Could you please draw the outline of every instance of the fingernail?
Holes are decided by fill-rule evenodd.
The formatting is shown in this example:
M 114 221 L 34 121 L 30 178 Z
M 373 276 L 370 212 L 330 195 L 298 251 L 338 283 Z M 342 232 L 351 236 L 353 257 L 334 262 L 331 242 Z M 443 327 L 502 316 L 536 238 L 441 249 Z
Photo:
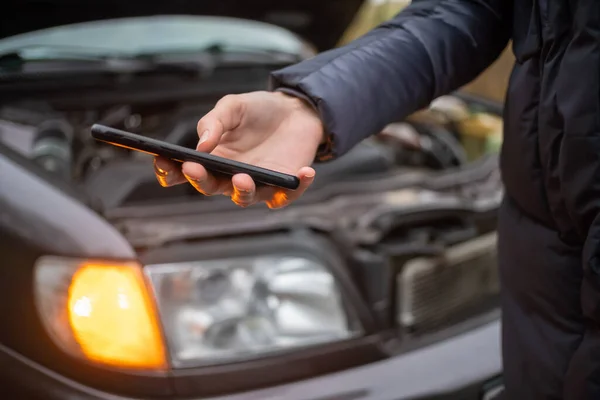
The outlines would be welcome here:
M 311 179 L 315 177 L 315 173 L 313 172 L 307 174 L 306 173 L 305 178 Z
M 209 136 L 209 132 L 210 131 L 206 130 L 201 134 L 198 144 L 199 145 L 200 145 L 208 140 Z

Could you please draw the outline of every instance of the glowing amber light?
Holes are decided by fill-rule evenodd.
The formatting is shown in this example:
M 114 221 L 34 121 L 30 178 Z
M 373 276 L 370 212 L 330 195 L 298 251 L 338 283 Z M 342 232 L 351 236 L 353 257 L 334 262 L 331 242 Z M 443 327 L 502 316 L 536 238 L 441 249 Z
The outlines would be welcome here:
M 140 269 L 128 266 L 91 264 L 82 266 L 74 275 L 69 289 L 68 306 L 69 321 L 75 338 L 81 347 L 82 351 L 89 360 L 118 367 L 150 369 L 162 369 L 166 367 L 165 351 L 154 308 L 146 290 Z
M 286 192 L 280 190 L 276 192 L 275 192 L 271 200 L 267 202 L 266 203 L 269 208 L 278 208 L 282 206 L 288 201 L 288 197 L 286 193 Z

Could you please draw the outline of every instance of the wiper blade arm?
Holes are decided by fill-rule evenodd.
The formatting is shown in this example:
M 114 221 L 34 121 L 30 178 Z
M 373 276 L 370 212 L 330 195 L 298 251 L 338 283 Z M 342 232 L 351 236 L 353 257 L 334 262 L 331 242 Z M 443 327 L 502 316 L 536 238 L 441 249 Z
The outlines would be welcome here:
M 54 52 L 51 56 L 30 58 L 24 57 L 21 51 L 13 51 L 0 54 L 0 73 L 27 73 L 26 68 L 32 66 L 31 71 L 38 73 L 51 72 L 94 71 L 114 73 L 129 73 L 152 72 L 177 73 L 210 74 L 214 68 L 213 64 L 198 57 L 181 60 L 144 55 L 144 56 L 99 55 L 65 51 Z
M 201 48 L 174 48 L 158 50 L 146 53 L 128 54 L 120 53 L 110 49 L 57 45 L 42 45 L 30 44 L 26 46 L 0 52 L 0 74 L 12 73 L 25 74 L 32 72 L 37 74 L 49 72 L 56 73 L 77 71 L 94 72 L 123 73 L 156 72 L 173 73 L 188 73 L 204 75 L 210 75 L 218 66 L 231 63 L 235 64 L 244 63 L 258 64 L 265 63 L 291 63 L 299 61 L 298 54 L 260 46 L 239 46 L 216 42 Z

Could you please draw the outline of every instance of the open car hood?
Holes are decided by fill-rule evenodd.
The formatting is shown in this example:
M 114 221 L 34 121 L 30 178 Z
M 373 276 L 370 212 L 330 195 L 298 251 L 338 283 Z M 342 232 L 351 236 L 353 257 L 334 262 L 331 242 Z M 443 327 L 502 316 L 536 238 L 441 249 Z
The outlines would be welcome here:
M 0 22 L 0 38 L 56 26 L 97 20 L 156 15 L 200 15 L 234 17 L 266 22 L 289 29 L 310 42 L 321 51 L 335 46 L 365 0 L 330 0 L 326 1 L 312 0 L 250 0 L 246 1 L 226 0 L 173 0 L 163 1 L 157 0 L 139 1 L 109 0 L 51 0 L 42 2 L 38 0 L 8 0 L 8 4 L 3 3 L 3 9 L 12 11 L 3 12 Z

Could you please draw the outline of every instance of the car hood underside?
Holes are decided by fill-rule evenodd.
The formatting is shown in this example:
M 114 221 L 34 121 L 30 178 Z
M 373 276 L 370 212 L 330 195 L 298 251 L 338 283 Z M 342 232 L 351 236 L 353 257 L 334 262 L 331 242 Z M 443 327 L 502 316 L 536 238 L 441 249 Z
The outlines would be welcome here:
M 289 29 L 309 41 L 321 51 L 334 47 L 360 8 L 364 0 L 330 0 L 324 3 L 316 0 L 290 0 L 286 1 L 270 0 L 237 1 L 231 0 L 205 1 L 187 0 L 165 1 L 136 1 L 92 0 L 83 2 L 75 0 L 54 0 L 42 2 L 29 0 L 9 0 L 8 4 L 4 4 L 5 10 L 12 10 L 3 14 L 0 20 L 0 38 L 57 26 L 99 20 L 131 17 L 161 15 L 203 15 L 241 18 L 269 23 Z

